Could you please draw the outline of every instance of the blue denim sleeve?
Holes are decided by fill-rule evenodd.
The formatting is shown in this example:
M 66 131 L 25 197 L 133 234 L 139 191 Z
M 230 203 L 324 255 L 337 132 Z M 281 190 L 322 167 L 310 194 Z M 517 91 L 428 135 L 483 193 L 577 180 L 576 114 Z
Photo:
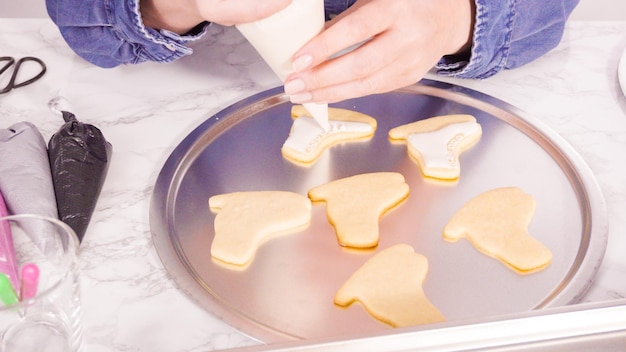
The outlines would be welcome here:
M 325 11 L 326 15 L 326 21 L 331 19 L 348 8 L 353 5 L 356 0 L 324 0 Z
M 58 27 L 64 39 L 76 54 L 88 61 L 96 65 L 107 68 L 113 67 L 123 64 L 134 64 L 146 61 L 169 62 L 176 60 L 181 57 L 192 53 L 191 49 L 184 44 L 196 40 L 205 34 L 208 24 L 203 24 L 191 35 L 181 36 L 165 30 L 158 31 L 144 26 L 139 12 L 139 0 L 45 0 L 49 16 Z M 341 12 L 353 4 L 356 0 L 324 0 L 328 18 Z
M 58 27 L 64 39 L 77 54 L 86 60 L 96 65 L 107 68 L 114 67 L 123 64 L 133 64 L 146 61 L 167 62 L 173 61 L 192 52 L 185 44 L 202 36 L 206 31 L 206 24 L 195 35 L 183 36 L 164 30 L 158 31 L 144 26 L 139 12 L 139 0 L 45 0 L 49 16 Z
M 534 60 L 557 46 L 562 37 L 565 23 L 570 14 L 578 3 L 578 0 L 476 0 L 476 14 L 471 52 L 469 59 L 461 59 L 452 56 L 442 58 L 435 68 L 439 74 L 464 78 L 474 78 L 479 79 L 491 76 L 504 69 L 509 69 L 521 66 Z

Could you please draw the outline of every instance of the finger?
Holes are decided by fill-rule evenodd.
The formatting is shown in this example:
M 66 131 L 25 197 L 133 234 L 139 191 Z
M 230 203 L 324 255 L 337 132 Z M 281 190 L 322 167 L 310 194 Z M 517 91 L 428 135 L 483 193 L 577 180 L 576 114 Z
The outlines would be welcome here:
M 308 91 L 290 96 L 291 102 L 295 104 L 299 104 L 308 102 L 329 103 L 333 103 L 374 94 L 386 93 L 415 83 L 428 72 L 431 66 L 427 64 L 419 67 L 413 67 L 410 71 L 404 70 L 398 70 L 398 65 L 393 65 L 375 73 L 371 76 L 331 86 L 316 90 Z
M 390 17 L 383 15 L 385 10 L 384 6 L 385 2 L 371 2 L 354 9 L 348 14 L 342 17 L 302 47 L 294 56 L 294 61 L 302 57 L 307 57 L 308 66 L 304 66 L 300 65 L 300 70 L 317 65 L 343 50 L 349 48 L 370 38 L 382 32 L 391 25 L 390 21 Z
M 365 78 L 393 63 L 398 59 L 398 54 L 403 52 L 402 47 L 396 45 L 390 35 L 386 34 L 381 34 L 353 51 L 323 63 L 310 70 L 292 75 L 287 79 L 286 90 L 287 94 L 297 93 L 297 91 L 289 91 L 293 86 L 292 82 L 295 80 L 300 80 L 297 87 L 311 91 L 334 85 L 345 83 L 352 80 Z M 390 50 L 393 46 L 394 50 Z
M 369 76 L 340 83 L 313 90 L 303 90 L 299 93 L 290 95 L 290 99 L 295 103 L 314 102 L 321 102 L 332 103 L 367 95 L 384 93 L 416 83 L 434 66 L 439 59 L 436 55 L 420 54 L 401 56 L 395 61 Z
M 200 0 L 199 5 L 201 12 L 207 20 L 224 25 L 231 25 L 252 22 L 265 18 L 283 9 L 290 4 L 292 0 L 274 0 L 270 1 L 248 0 L 220 0 L 211 3 L 207 2 L 205 7 Z

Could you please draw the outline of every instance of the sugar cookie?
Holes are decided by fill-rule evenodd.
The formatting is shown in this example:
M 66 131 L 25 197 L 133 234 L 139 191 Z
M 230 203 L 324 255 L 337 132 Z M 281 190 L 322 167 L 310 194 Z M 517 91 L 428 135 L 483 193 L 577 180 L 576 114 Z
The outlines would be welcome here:
M 409 187 L 402 174 L 393 172 L 380 172 L 376 173 L 361 174 L 337 180 L 312 188 L 308 193 L 310 199 L 314 202 L 326 202 L 327 209 L 326 213 L 330 222 L 334 226 L 339 244 L 343 246 L 357 248 L 369 248 L 374 247 L 378 244 L 379 234 L 378 222 L 385 212 L 401 203 L 409 194 Z
M 481 126 L 472 115 L 444 115 L 421 120 L 394 128 L 389 131 L 389 139 L 406 141 L 408 145 L 408 153 L 419 164 L 423 174 L 429 177 L 443 179 L 457 179 L 460 175 L 460 168 L 459 155 L 478 142 L 482 134 Z
M 209 208 L 216 214 L 214 225 L 215 234 L 211 247 L 211 254 L 214 258 L 230 264 L 243 265 L 252 260 L 258 248 L 264 241 L 279 235 L 292 233 L 307 227 L 311 219 L 311 201 L 306 197 L 296 193 L 281 191 L 258 191 L 254 192 L 236 192 L 216 195 L 209 198 Z
M 368 139 L 373 136 L 377 126 L 376 120 L 370 116 L 357 112 L 349 110 L 336 108 L 329 108 L 329 129 L 325 130 L 314 120 L 303 106 L 299 105 L 292 106 L 291 114 L 294 121 L 289 135 L 282 147 L 281 152 L 286 159 L 299 164 L 309 165 L 313 163 L 320 157 L 324 150 L 337 143 Z
M 401 327 L 445 321 L 445 316 L 426 298 L 422 286 L 428 271 L 428 261 L 426 257 L 415 252 L 409 244 L 397 244 L 378 253 L 367 261 L 344 283 L 334 296 L 334 303 L 340 306 L 348 306 L 357 301 L 361 303 L 369 314 L 375 318 L 394 327 Z
M 450 220 L 443 230 L 444 239 L 453 242 L 465 237 L 480 251 L 499 260 L 515 271 L 521 274 L 526 274 L 538 271 L 548 266 L 552 259 L 552 252 L 540 242 L 529 234 L 527 228 L 534 215 L 536 204 L 535 198 L 516 187 L 508 187 L 494 189 L 481 194 L 467 202 Z

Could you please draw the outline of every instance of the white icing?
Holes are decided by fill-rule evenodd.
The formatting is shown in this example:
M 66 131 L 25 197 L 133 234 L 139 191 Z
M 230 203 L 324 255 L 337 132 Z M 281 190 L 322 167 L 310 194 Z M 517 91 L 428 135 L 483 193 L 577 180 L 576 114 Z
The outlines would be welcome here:
M 329 129 L 325 130 L 311 117 L 301 116 L 294 120 L 291 132 L 283 146 L 306 154 L 312 154 L 324 138 L 333 134 L 349 132 L 357 132 L 370 133 L 374 130 L 370 124 L 363 122 L 329 120 Z
M 474 120 L 469 122 L 457 123 L 446 126 L 436 131 L 415 133 L 410 134 L 407 139 L 408 143 L 414 148 L 420 151 L 426 168 L 448 169 L 455 170 L 459 169 L 459 164 L 457 146 L 464 138 L 477 132 L 480 127 Z

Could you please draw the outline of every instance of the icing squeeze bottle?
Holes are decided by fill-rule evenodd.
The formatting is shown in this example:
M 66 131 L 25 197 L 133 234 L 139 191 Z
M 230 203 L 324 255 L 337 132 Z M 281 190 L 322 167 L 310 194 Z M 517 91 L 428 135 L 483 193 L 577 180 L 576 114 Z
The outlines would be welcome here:
M 323 30 L 325 20 L 324 9 L 324 0 L 292 0 L 292 3 L 280 11 L 266 18 L 254 22 L 236 25 L 236 27 L 259 53 L 270 67 L 283 82 L 293 71 L 291 60 L 296 52 L 307 42 Z M 328 104 L 306 103 L 302 104 L 324 130 L 329 130 L 328 117 Z
M 38 288 L 39 279 L 39 275 L 40 271 L 38 267 L 35 263 L 27 263 L 22 267 L 21 274 L 20 299 L 23 300 L 27 300 L 32 298 L 36 296 Z
M 18 278 L 18 268 L 12 233 L 9 221 L 2 221 L 0 224 L 0 272 L 6 276 L 16 291 L 19 285 Z M 1 192 L 0 193 L 0 217 L 7 216 L 8 212 L 7 207 Z

